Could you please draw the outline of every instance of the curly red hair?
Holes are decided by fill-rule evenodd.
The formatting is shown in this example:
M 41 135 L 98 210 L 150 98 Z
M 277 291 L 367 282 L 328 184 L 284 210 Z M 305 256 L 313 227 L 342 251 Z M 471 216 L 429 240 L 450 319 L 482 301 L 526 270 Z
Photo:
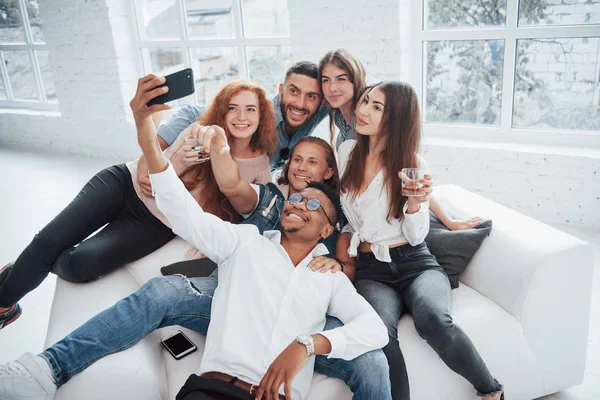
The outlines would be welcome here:
M 199 123 L 204 126 L 217 125 L 223 128 L 226 132 L 229 139 L 225 118 L 229 110 L 229 105 L 232 97 L 243 91 L 248 91 L 253 93 L 258 97 L 259 117 L 259 124 L 257 130 L 252 136 L 250 143 L 250 148 L 254 151 L 259 151 L 271 156 L 277 147 L 278 139 L 277 131 L 272 103 L 268 98 L 264 89 L 247 81 L 238 80 L 230 83 L 223 87 L 215 97 L 204 113 L 199 119 Z
M 261 87 L 246 81 L 233 81 L 224 86 L 217 94 L 198 121 L 203 126 L 217 125 L 223 128 L 230 139 L 225 117 L 229 110 L 229 105 L 232 97 L 243 91 L 250 91 L 258 97 L 259 119 L 259 124 L 256 131 L 252 136 L 249 146 L 252 150 L 269 155 L 273 154 L 277 146 L 278 138 L 272 102 L 267 98 L 266 93 Z M 211 162 L 196 165 L 190 172 L 195 177 L 195 181 L 202 184 L 203 209 L 228 221 L 235 222 L 239 217 L 224 194 L 220 191 L 211 167 Z

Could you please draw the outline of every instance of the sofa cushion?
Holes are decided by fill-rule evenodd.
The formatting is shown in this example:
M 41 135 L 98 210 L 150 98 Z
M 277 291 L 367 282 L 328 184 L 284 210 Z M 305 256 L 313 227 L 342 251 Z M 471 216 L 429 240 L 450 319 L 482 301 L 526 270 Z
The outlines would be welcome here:
M 493 376 L 506 386 L 506 398 L 524 400 L 539 397 L 539 393 L 544 393 L 544 385 L 541 379 L 539 365 L 519 321 L 495 303 L 463 283 L 460 287 L 452 291 L 452 312 L 453 320 L 467 335 L 472 342 Z M 459 376 L 441 361 L 439 356 L 417 332 L 411 314 L 404 314 L 400 320 L 398 330 L 398 340 L 406 362 L 411 390 L 412 399 L 438 399 L 443 392 L 443 398 L 449 400 L 479 400 L 472 385 L 465 379 Z
M 457 288 L 459 284 L 459 276 L 465 269 L 485 238 L 489 235 L 492 228 L 492 221 L 488 220 L 480 224 L 474 229 L 456 231 L 452 231 L 445 226 L 433 213 L 430 213 L 430 230 L 425 240 L 428 245 L 431 252 L 445 271 L 450 281 L 452 288 Z
M 76 375 L 56 393 L 56 400 L 87 398 L 85 400 L 118 399 L 167 399 L 168 385 L 164 367 L 166 352 L 161 349 L 159 332 L 152 332 L 138 343 L 126 350 L 98 360 L 81 373 Z M 138 290 L 141 285 L 126 268 L 122 268 L 95 281 L 83 284 L 70 283 L 61 279 L 57 279 L 45 346 L 47 348 L 70 333 L 95 315 L 112 306 L 118 301 Z

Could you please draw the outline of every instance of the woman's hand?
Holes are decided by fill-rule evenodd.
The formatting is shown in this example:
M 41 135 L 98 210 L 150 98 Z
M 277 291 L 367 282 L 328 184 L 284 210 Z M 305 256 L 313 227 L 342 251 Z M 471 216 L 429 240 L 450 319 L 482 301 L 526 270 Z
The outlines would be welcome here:
M 199 130 L 198 137 L 202 144 L 202 151 L 203 151 L 212 155 L 222 155 L 230 151 L 226 134 L 223 128 L 217 125 L 213 125 Z
M 485 220 L 478 216 L 469 219 L 459 220 L 452 219 L 446 223 L 446 227 L 453 231 L 461 230 L 472 229 L 484 222 Z
M 356 263 L 355 258 L 348 256 L 348 250 L 350 245 L 351 239 L 351 235 L 347 232 L 342 232 L 337 239 L 335 253 L 336 258 L 344 263 L 343 272 L 351 281 L 354 281 L 356 276 Z
M 308 267 L 313 271 L 318 271 L 322 273 L 326 273 L 328 271 L 335 273 L 339 271 L 343 271 L 343 266 L 338 259 L 322 256 L 318 256 L 312 259 L 308 265 Z
M 225 151 L 229 151 L 229 147 L 227 142 L 227 138 L 224 130 L 218 126 L 203 126 L 198 123 L 193 123 L 190 127 L 190 133 L 189 137 L 198 139 L 201 144 L 200 146 L 183 146 L 183 161 L 190 166 L 205 162 L 210 159 L 211 149 L 218 151 L 218 154 L 224 154 Z
M 422 186 L 417 191 L 422 194 L 418 196 L 408 196 L 408 206 L 407 213 L 412 214 L 419 211 L 421 203 L 426 202 L 430 200 L 430 196 L 433 190 L 432 187 L 433 180 L 431 175 L 425 172 L 423 179 L 420 179 L 419 182 Z M 402 172 L 398 172 L 398 176 L 402 179 Z

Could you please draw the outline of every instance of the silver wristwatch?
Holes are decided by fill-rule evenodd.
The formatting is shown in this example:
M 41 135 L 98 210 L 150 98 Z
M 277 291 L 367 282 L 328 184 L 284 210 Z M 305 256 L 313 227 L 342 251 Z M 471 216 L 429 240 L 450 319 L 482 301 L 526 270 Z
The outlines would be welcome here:
M 297 342 L 301 344 L 305 345 L 307 352 L 308 357 L 310 357 L 314 355 L 315 354 L 314 349 L 314 341 L 311 335 L 305 334 L 300 334 L 296 339 Z

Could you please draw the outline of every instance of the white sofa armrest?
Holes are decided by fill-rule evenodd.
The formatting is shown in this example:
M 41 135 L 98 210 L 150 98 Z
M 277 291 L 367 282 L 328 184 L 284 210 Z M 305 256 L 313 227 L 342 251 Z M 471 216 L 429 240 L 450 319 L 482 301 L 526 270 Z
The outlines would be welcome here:
M 573 385 L 581 382 L 584 370 L 589 327 L 593 266 L 593 250 L 590 244 L 455 185 L 442 185 L 433 190 L 436 196 L 452 216 L 460 218 L 477 215 L 493 219 L 493 228 L 461 277 L 461 281 L 495 302 L 518 319 L 538 361 L 540 374 L 549 393 L 553 392 L 552 383 L 557 376 L 571 375 Z

